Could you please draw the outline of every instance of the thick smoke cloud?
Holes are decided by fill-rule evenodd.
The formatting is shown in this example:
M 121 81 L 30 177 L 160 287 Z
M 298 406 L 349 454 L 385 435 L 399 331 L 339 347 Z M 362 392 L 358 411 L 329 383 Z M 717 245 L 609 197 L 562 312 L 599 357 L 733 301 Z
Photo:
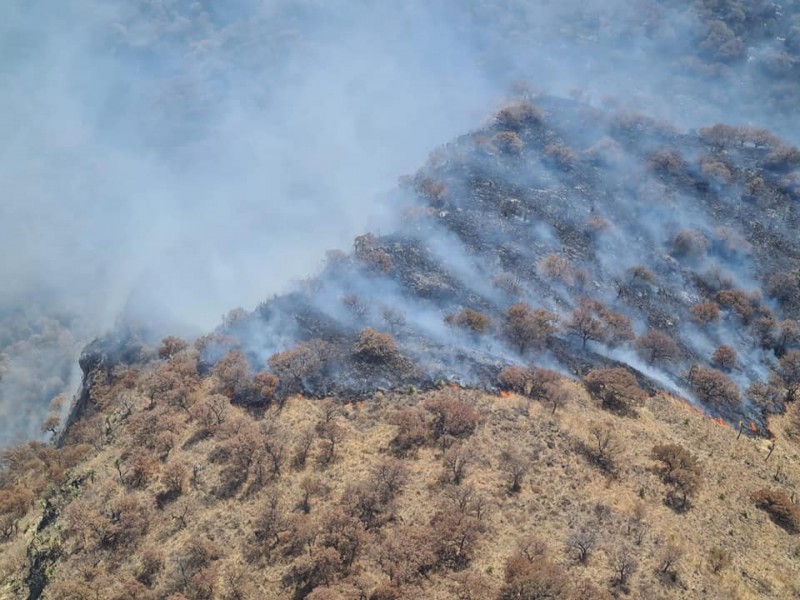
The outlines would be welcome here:
M 513 79 L 529 80 L 548 92 L 566 95 L 579 88 L 594 105 L 612 96 L 688 128 L 720 120 L 720 89 L 672 68 L 701 34 L 699 16 L 686 8 L 659 8 L 643 3 L 582 3 L 578 6 L 503 0 L 492 2 L 421 2 L 244 0 L 222 3 L 159 0 L 124 2 L 81 1 L 68 3 L 13 0 L 0 7 L 0 67 L 5 83 L 0 94 L 0 181 L 4 193 L 0 205 L 0 317 L 14 323 L 54 319 L 67 335 L 66 355 L 122 318 L 146 324 L 155 335 L 197 333 L 211 328 L 230 307 L 253 305 L 317 268 L 326 248 L 349 246 L 351 238 L 368 229 L 390 229 L 394 214 L 383 197 L 401 175 L 414 171 L 434 147 L 475 126 L 490 113 Z M 42 327 L 32 326 L 7 337 L 4 372 L 53 374 L 46 359 L 24 343 Z M 752 96 L 746 86 L 725 90 L 727 120 L 780 124 L 780 116 L 748 113 Z M 62 386 L 52 384 L 37 402 L 6 376 L 0 382 L 0 405 L 9 416 L 24 395 L 25 408 L 39 407 Z M 10 415 L 0 430 L 0 442 L 36 435 L 35 417 L 16 422 Z M 752 49 L 753 56 L 771 56 L 774 41 Z M 72 375 L 56 378 L 70 387 Z M 744 82 L 751 65 L 741 68 Z

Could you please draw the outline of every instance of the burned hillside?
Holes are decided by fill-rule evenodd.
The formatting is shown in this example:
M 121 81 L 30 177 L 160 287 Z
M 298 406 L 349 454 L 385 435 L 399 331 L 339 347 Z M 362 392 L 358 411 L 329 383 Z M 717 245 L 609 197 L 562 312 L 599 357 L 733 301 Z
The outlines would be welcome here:
M 580 378 L 593 368 L 625 366 L 649 389 L 664 389 L 699 403 L 710 413 L 733 422 L 744 417 L 763 426 L 765 412 L 782 410 L 784 387 L 793 385 L 792 358 L 800 343 L 800 246 L 797 241 L 800 151 L 765 130 L 716 125 L 687 133 L 628 111 L 604 113 L 576 101 L 549 97 L 524 97 L 508 103 L 487 125 L 436 150 L 418 174 L 404 178 L 391 200 L 402 224 L 394 233 L 358 236 L 351 252 L 329 251 L 324 269 L 288 295 L 265 302 L 253 312 L 234 311 L 215 333 L 199 341 L 209 368 L 230 350 L 242 350 L 255 370 L 268 369 L 281 380 L 279 393 L 360 395 L 405 386 L 429 387 L 448 382 L 496 390 L 498 373 L 507 366 L 537 364 Z

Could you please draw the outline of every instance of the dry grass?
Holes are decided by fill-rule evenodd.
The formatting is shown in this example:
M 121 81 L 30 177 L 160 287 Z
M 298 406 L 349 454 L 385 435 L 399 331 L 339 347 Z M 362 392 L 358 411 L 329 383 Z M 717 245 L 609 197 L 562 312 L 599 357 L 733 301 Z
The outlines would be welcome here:
M 474 406 L 481 413 L 479 427 L 465 443 L 476 453 L 462 486 L 471 486 L 490 501 L 486 527 L 468 571 L 482 577 L 493 599 L 502 583 L 504 563 L 527 534 L 545 540 L 550 558 L 564 566 L 572 580 L 589 579 L 613 592 L 610 561 L 618 547 L 630 548 L 640 563 L 627 592 L 632 598 L 791 598 L 800 595 L 800 538 L 787 534 L 751 503 L 752 492 L 767 485 L 793 494 L 800 477 L 800 446 L 783 431 L 791 415 L 772 419 L 775 449 L 767 461 L 770 440 L 749 437 L 708 418 L 684 402 L 662 394 L 649 399 L 635 417 L 620 417 L 599 409 L 578 383 L 569 382 L 570 403 L 551 416 L 550 407 L 513 394 L 495 396 L 452 388 L 427 394 L 392 394 L 345 406 L 335 420 L 345 433 L 333 462 L 326 465 L 317 460 L 323 449 L 314 447 L 304 470 L 293 470 L 287 461 L 279 477 L 247 495 L 247 484 L 229 499 L 213 495 L 223 466 L 209 459 L 230 433 L 219 433 L 187 446 L 198 425 L 179 412 L 178 441 L 167 459 L 201 467 L 199 484 L 186 483 L 184 495 L 160 510 L 151 504 L 148 532 L 128 548 L 88 548 L 70 527 L 64 507 L 56 527 L 34 534 L 40 508 L 29 513 L 15 538 L 0 546 L 0 573 L 8 583 L 0 598 L 22 597 L 20 568 L 27 545 L 55 539 L 64 551 L 53 571 L 46 598 L 59 598 L 59 584 L 87 573 L 87 564 L 99 558 L 92 580 L 101 587 L 100 598 L 124 597 L 123 582 L 133 580 L 146 549 L 155 549 L 165 557 L 164 567 L 151 585 L 156 598 L 176 589 L 176 557 L 199 536 L 211 540 L 219 558 L 212 562 L 215 597 L 227 598 L 226 574 L 238 570 L 245 575 L 241 588 L 247 598 L 284 598 L 292 595 L 280 582 L 296 558 L 277 552 L 272 560 L 248 561 L 248 541 L 270 495 L 277 492 L 285 517 L 298 515 L 301 479 L 313 474 L 329 489 L 327 495 L 312 499 L 312 519 L 339 502 L 348 484 L 369 479 L 372 468 L 387 456 L 396 429 L 389 418 L 399 407 L 420 405 L 430 395 L 451 394 Z M 410 524 L 429 525 L 434 514 L 446 501 L 441 477 L 443 449 L 430 443 L 405 460 L 410 476 L 382 533 Z M 651 447 L 666 443 L 682 444 L 700 459 L 704 473 L 704 484 L 689 510 L 679 513 L 664 503 L 666 487 L 652 470 Z M 71 503 L 80 502 L 94 490 L 109 487 L 117 498 L 134 493 L 119 483 L 115 462 L 132 442 L 123 422 L 115 439 L 75 470 L 95 475 Z M 581 450 L 593 423 L 609 423 L 618 439 L 615 472 L 604 472 Z M 266 414 L 288 432 L 299 432 L 323 419 L 320 402 L 293 396 L 281 411 Z M 444 569 L 403 588 L 403 597 L 454 598 L 462 575 Z M 372 534 L 357 563 L 361 585 L 367 589 L 388 581 L 375 557 L 383 534 Z M 597 546 L 583 565 L 567 553 L 566 536 L 584 527 L 597 533 Z M 501 453 L 514 450 L 531 462 L 518 494 L 510 494 Z M 671 542 L 686 551 L 670 577 L 659 572 L 661 551 Z M 711 572 L 708 556 L 716 545 L 732 553 L 732 564 L 718 575 Z M 228 423 L 252 421 L 251 417 L 236 407 L 229 408 Z M 137 493 L 153 499 L 159 485 L 156 475 Z M 133 411 L 144 411 L 148 400 L 141 397 Z

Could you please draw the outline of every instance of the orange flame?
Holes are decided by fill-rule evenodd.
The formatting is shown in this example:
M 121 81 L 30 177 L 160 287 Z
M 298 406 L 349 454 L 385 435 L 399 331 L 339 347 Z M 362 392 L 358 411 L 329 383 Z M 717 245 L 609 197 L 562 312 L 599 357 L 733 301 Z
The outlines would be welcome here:
M 504 390 L 499 392 L 500 397 L 505 398 L 507 398 L 511 396 L 511 393 L 507 391 Z
M 757 433 L 758 431 L 758 429 L 754 421 L 751 420 L 749 424 L 750 429 L 752 432 Z
M 710 418 L 711 421 L 722 427 L 726 427 L 727 423 L 720 417 L 715 417 L 717 418 Z

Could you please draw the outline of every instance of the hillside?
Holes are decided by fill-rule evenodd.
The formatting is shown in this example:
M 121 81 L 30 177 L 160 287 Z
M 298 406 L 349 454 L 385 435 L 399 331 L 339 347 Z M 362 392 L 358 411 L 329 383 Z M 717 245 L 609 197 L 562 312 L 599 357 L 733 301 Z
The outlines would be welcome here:
M 800 378 L 800 249 L 796 236 L 800 151 L 766 130 L 717 124 L 688 133 L 621 108 L 601 111 L 584 103 L 522 91 L 481 127 L 434 152 L 419 173 L 404 179 L 391 200 L 400 225 L 392 233 L 360 235 L 351 252 L 331 251 L 321 272 L 251 311 L 233 310 L 216 331 L 190 342 L 169 336 L 156 345 L 122 326 L 83 349 L 83 385 L 52 445 L 33 442 L 4 451 L 0 483 L 0 597 L 35 599 L 209 598 L 385 599 L 414 597 L 510 600 L 536 598 L 799 598 L 800 510 L 794 499 L 800 470 L 800 417 L 795 399 Z
M 92 385 L 92 401 L 98 412 L 75 426 L 60 450 L 32 443 L 4 454 L 3 506 L 17 506 L 16 514 L 4 513 L 0 597 L 69 599 L 112 598 L 348 598 L 608 598 L 788 598 L 800 595 L 796 506 L 785 520 L 757 508 L 753 495 L 765 488 L 794 496 L 800 471 L 800 417 L 794 404 L 785 416 L 769 418 L 773 439 L 742 435 L 667 394 L 657 393 L 626 417 L 604 410 L 581 386 L 567 380 L 552 381 L 547 393 L 562 398 L 554 413 L 550 402 L 508 393 L 494 395 L 448 386 L 428 392 L 391 392 L 353 403 L 293 396 L 256 415 L 228 402 L 220 375 L 198 376 L 196 351 L 184 348 L 167 359 L 151 358 Z M 653 447 L 677 443 L 697 459 L 697 480 L 683 505 L 679 486 L 658 472 Z M 172 373 L 182 385 L 165 393 L 159 382 Z

